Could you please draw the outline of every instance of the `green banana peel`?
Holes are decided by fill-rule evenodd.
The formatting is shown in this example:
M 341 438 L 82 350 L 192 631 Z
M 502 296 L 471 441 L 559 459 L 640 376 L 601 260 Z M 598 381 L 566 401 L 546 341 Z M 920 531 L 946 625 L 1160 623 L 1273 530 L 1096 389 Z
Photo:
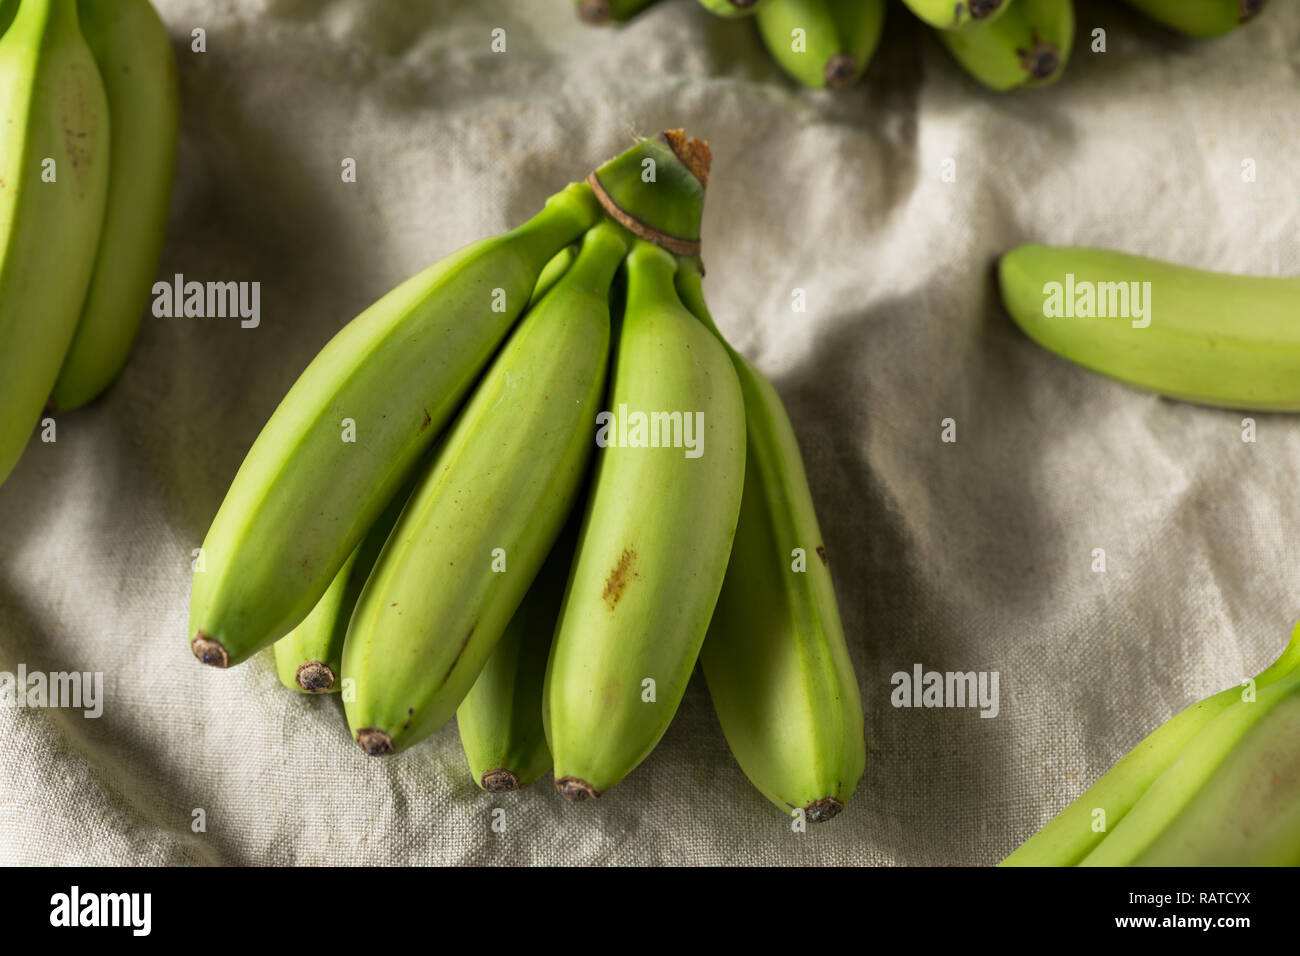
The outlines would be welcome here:
M 708 143 L 686 136 L 681 129 L 666 131 L 653 139 L 643 139 L 635 146 L 602 166 L 588 176 L 588 183 L 609 216 L 637 237 L 654 243 L 678 255 L 699 255 L 700 227 L 711 159 Z
M 1076 24 L 1073 0 L 1012 0 L 1006 7 L 1004 15 L 964 30 L 937 30 L 936 36 L 969 75 L 990 89 L 1001 92 L 1049 85 L 1060 78 L 1068 62 L 1073 44 Z
M 1252 20 L 1262 12 L 1268 0 L 1125 0 L 1128 4 L 1149 18 L 1167 27 L 1192 37 L 1209 38 L 1223 35 Z
M 731 19 L 752 16 L 762 4 L 772 2 L 772 0 L 699 0 L 700 4 L 710 12 L 717 16 Z
M 1072 866 L 1084 863 L 1122 865 L 1153 842 L 1152 822 L 1161 820 L 1160 808 L 1181 808 L 1210 771 L 1223 762 L 1224 744 L 1247 733 L 1253 722 L 1289 693 L 1294 693 L 1296 680 L 1300 678 L 1300 624 L 1279 658 L 1244 687 L 1232 687 L 1188 707 L 1151 733 L 1065 809 L 1001 863 L 1005 866 Z M 1126 828 L 1127 819 L 1141 803 L 1146 805 Z M 1120 836 L 1111 849 L 1104 849 L 1115 836 Z M 1212 726 L 1216 730 L 1201 739 Z
M 760 34 L 771 56 L 787 74 L 809 88 L 843 89 L 853 85 L 862 75 L 874 54 L 882 34 L 886 10 L 886 0 L 775 0 L 760 8 L 756 19 Z
M 1097 373 L 1172 398 L 1213 406 L 1264 411 L 1300 411 L 1300 279 L 1233 275 L 1189 268 L 1142 257 L 1101 249 L 1023 245 L 1003 255 L 998 267 L 1000 288 L 1007 311 L 1026 334 L 1048 350 Z

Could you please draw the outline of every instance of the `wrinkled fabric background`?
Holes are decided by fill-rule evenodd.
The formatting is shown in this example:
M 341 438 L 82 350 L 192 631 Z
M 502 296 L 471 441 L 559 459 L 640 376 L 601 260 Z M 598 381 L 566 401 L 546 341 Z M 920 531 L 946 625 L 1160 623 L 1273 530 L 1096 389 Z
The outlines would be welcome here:
M 119 385 L 95 406 L 60 419 L 56 444 L 33 443 L 0 494 L 0 669 L 103 671 L 107 698 L 100 720 L 61 710 L 0 709 L 0 862 L 72 864 L 507 863 L 992 864 L 1014 848 L 1153 728 L 1184 706 L 1260 670 L 1280 651 L 1300 613 L 1300 418 L 1258 414 L 1258 442 L 1241 441 L 1241 414 L 1176 404 L 1110 383 L 1052 357 L 1021 335 L 1001 309 L 991 277 L 997 254 L 1022 241 L 1102 245 L 1204 267 L 1267 274 L 1298 273 L 1300 7 L 1278 1 L 1259 23 L 1216 42 L 1183 41 L 1111 2 L 1080 2 L 1076 59 L 1057 88 L 1006 97 L 982 92 L 897 4 L 864 85 L 839 95 L 799 91 L 769 60 L 752 25 L 713 18 L 689 0 L 668 0 L 620 30 L 583 27 L 563 0 L 156 0 L 177 46 L 185 102 L 180 165 L 163 276 L 262 283 L 262 323 L 149 317 Z M 369 760 L 350 742 L 338 698 L 306 699 L 278 686 L 269 650 L 229 673 L 197 666 L 186 645 L 190 561 L 244 453 L 288 386 L 334 331 L 399 281 L 461 245 L 520 223 L 550 194 L 643 135 L 679 125 L 711 142 L 715 156 L 704 228 L 708 296 L 723 330 L 775 380 L 800 434 L 867 710 L 868 773 L 842 817 L 800 835 L 745 779 L 728 752 L 698 673 L 666 738 L 643 766 L 593 806 L 567 806 L 545 780 L 522 794 L 486 795 L 471 783 L 453 724 L 398 759 Z M 1000 672 L 1001 711 L 893 709 L 890 674 L 925 668 Z M 340 183 L 341 158 L 358 160 L 359 183 Z M 1088 52 L 1093 27 L 1107 29 L 1109 53 Z M 506 29 L 507 53 L 489 52 L 491 28 Z M 189 52 L 189 33 L 206 28 L 207 53 Z M 506 807 L 507 832 L 490 830 L 492 808 Z M 939 441 L 946 417 L 957 420 L 958 443 Z M 791 311 L 792 289 L 806 290 L 808 312 Z M 1107 572 L 1091 571 L 1093 548 L 1106 549 Z M 190 831 L 194 808 L 206 811 L 206 833 Z

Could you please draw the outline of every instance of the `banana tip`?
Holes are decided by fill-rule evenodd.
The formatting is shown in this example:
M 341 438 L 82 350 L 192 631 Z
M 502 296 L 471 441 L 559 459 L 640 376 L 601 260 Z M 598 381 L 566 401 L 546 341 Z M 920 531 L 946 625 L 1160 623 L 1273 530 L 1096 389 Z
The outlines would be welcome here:
M 481 782 L 483 789 L 489 792 L 502 792 L 520 790 L 521 786 L 517 776 L 510 770 L 503 768 L 486 771 L 481 775 Z
M 295 674 L 295 681 L 302 690 L 309 693 L 323 693 L 332 690 L 335 684 L 336 676 L 333 670 L 326 664 L 320 661 L 312 660 L 301 664 Z
M 608 0 L 582 0 L 578 5 L 578 15 L 583 22 L 591 24 L 601 24 L 607 22 L 610 18 L 611 12 Z
M 201 663 L 221 668 L 229 667 L 229 656 L 227 651 L 221 643 L 207 636 L 200 629 L 191 642 L 191 648 L 194 655 Z
M 1239 22 L 1244 23 L 1258 16 L 1263 10 L 1267 3 L 1267 0 L 1240 0 L 1239 5 Z
M 1040 43 L 1031 50 L 1021 52 L 1022 65 L 1033 80 L 1045 80 L 1053 76 L 1060 69 L 1061 61 L 1060 51 L 1054 44 Z
M 390 734 L 376 728 L 362 728 L 357 731 L 355 735 L 356 742 L 368 756 L 387 756 L 396 753 Z
M 556 787 L 560 794 L 569 801 L 575 803 L 589 802 L 598 798 L 599 794 L 590 784 L 576 777 L 563 777 L 556 780 Z
M 970 0 L 969 5 L 971 17 L 976 20 L 987 18 L 999 9 L 1003 4 L 1005 0 Z
M 708 187 L 712 158 L 711 149 L 707 141 L 687 136 L 682 128 L 663 131 L 661 138 L 704 188 Z
M 841 89 L 851 84 L 857 75 L 858 69 L 858 64 L 855 58 L 847 54 L 836 54 L 829 59 L 824 69 L 824 76 L 827 87 L 834 89 Z
M 843 803 L 834 797 L 826 797 L 815 801 L 805 808 L 805 815 L 808 820 L 815 823 L 819 823 L 828 821 L 840 813 L 844 807 Z

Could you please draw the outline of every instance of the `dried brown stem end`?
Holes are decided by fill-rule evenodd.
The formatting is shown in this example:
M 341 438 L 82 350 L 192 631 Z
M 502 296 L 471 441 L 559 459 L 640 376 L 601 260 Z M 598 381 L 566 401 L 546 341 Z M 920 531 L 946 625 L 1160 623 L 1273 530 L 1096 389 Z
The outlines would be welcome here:
M 199 661 L 205 664 L 221 668 L 229 667 L 229 654 L 220 642 L 208 637 L 200 630 L 191 641 L 191 648 L 194 655 Z
M 501 768 L 484 772 L 481 777 L 482 786 L 488 792 L 499 792 L 514 791 L 522 788 L 516 775 L 508 769 Z
M 295 681 L 300 688 L 309 693 L 322 693 L 330 691 L 335 686 L 336 676 L 330 667 L 322 662 L 314 660 L 301 664 L 295 674 Z
M 390 736 L 385 732 L 376 728 L 362 728 L 357 731 L 355 738 L 357 743 L 368 756 L 388 756 L 396 752 Z
M 579 778 L 571 777 L 564 777 L 556 780 L 556 789 L 569 801 L 575 803 L 589 802 L 598 798 L 599 794 L 592 786 Z
M 808 820 L 815 823 L 820 823 L 828 821 L 840 813 L 844 807 L 842 802 L 832 797 L 826 797 L 809 804 L 805 809 L 805 815 Z
M 712 159 L 711 150 L 707 142 L 695 138 L 687 137 L 682 129 L 664 131 L 659 137 L 675 154 L 702 185 L 707 188 Z

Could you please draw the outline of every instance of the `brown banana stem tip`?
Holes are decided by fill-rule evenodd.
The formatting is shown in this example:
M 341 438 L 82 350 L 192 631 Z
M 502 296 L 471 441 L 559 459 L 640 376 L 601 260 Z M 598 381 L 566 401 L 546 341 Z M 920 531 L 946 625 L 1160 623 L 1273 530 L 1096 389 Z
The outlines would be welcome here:
M 986 18 L 999 9 L 1003 4 L 1004 0 L 970 0 L 969 6 L 972 19 L 978 20 Z
M 321 661 L 313 660 L 301 664 L 295 674 L 295 681 L 302 690 L 311 693 L 321 693 L 330 691 L 334 686 L 336 679 L 336 675 L 330 667 Z
M 395 753 L 395 748 L 389 735 L 385 732 L 376 728 L 362 728 L 357 731 L 355 737 L 357 743 L 368 756 L 387 756 Z
M 513 791 L 521 789 L 517 776 L 508 769 L 500 768 L 495 770 L 485 771 L 481 777 L 482 786 L 485 790 L 491 792 L 500 792 Z
M 598 798 L 599 794 L 592 786 L 579 778 L 571 777 L 564 777 L 556 780 L 556 789 L 569 801 L 575 803 L 589 802 Z
M 815 823 L 819 823 L 828 821 L 840 813 L 844 806 L 842 802 L 832 797 L 827 797 L 814 801 L 805 808 L 805 815 L 808 820 Z
M 584 22 L 591 24 L 602 24 L 609 20 L 611 13 L 608 0 L 581 0 L 578 9 L 579 18 Z
M 1059 48 L 1051 44 L 1038 42 L 1031 51 L 1018 50 L 1022 65 L 1032 78 L 1038 80 L 1047 79 L 1057 72 L 1061 63 Z
M 837 54 L 829 59 L 824 69 L 824 76 L 827 87 L 834 89 L 839 89 L 851 84 L 857 72 L 858 66 L 855 58 L 846 54 Z
M 1239 22 L 1244 23 L 1254 18 L 1261 13 L 1266 5 L 1267 0 L 1239 0 Z
M 732 6 L 741 9 L 747 9 L 755 5 L 759 0 L 729 0 Z
M 229 654 L 221 643 L 208 637 L 200 629 L 191 642 L 191 648 L 194 655 L 199 661 L 205 664 L 225 669 L 229 664 Z
M 702 185 L 707 189 L 712 158 L 710 148 L 707 141 L 687 137 L 682 129 L 664 131 L 659 137 L 675 154 Z

